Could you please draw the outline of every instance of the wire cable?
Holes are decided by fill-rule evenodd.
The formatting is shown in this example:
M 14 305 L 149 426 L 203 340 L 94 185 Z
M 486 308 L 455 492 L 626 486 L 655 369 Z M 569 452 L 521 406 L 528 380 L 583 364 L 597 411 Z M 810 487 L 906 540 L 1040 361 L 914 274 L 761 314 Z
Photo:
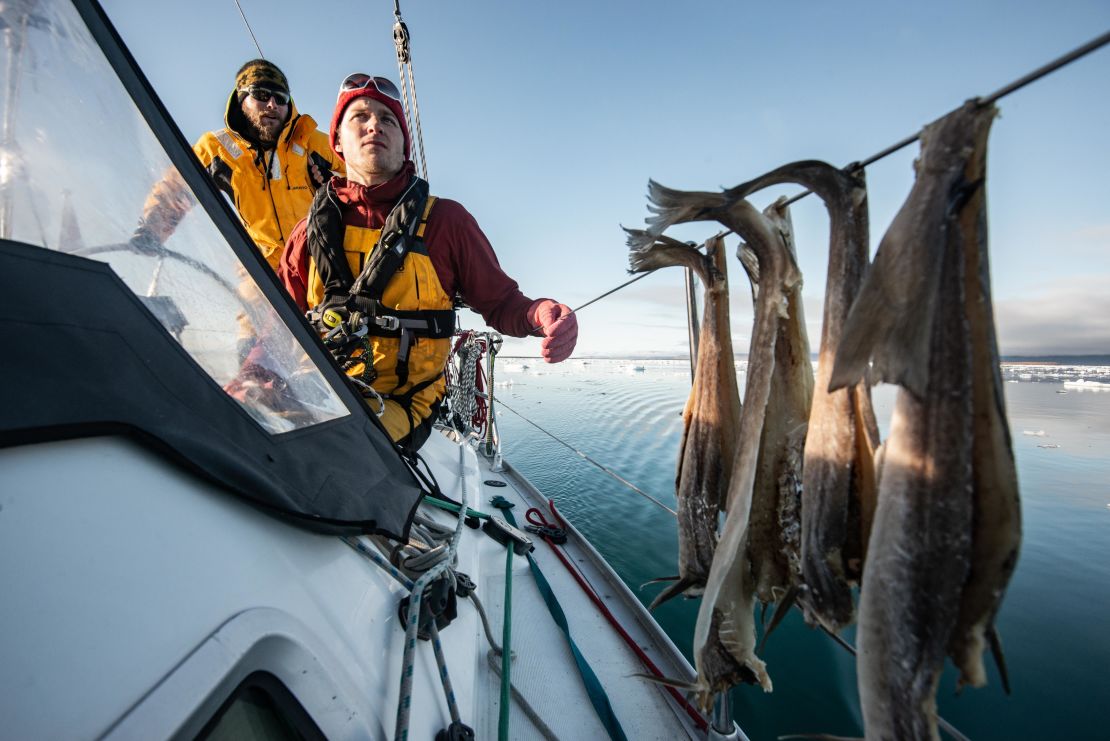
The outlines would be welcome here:
M 262 51 L 258 41 L 253 31 L 241 6 L 239 0 L 234 0 L 244 23 L 251 38 L 258 52 L 260 58 L 265 59 L 265 56 Z
M 977 98 L 981 105 L 988 105 L 1032 83 L 1098 49 L 1110 43 L 1110 30 L 1102 35 L 1008 84 L 988 96 Z M 866 159 L 848 164 L 842 169 L 852 171 L 864 168 L 916 142 L 921 137 L 919 132 L 901 140 Z M 655 272 L 659 268 L 646 272 L 606 292 L 571 311 L 572 314 Z M 784 207 L 788 206 L 811 194 L 811 190 L 806 190 L 782 202 Z M 720 236 L 726 236 L 734 232 L 728 231 Z M 539 327 L 533 327 L 532 332 L 538 331 Z
M 646 492 L 636 486 L 578 449 L 567 443 L 552 433 L 541 427 L 497 398 L 496 402 L 526 422 L 550 437 L 619 482 L 668 512 L 673 516 L 677 517 L 677 512 Z

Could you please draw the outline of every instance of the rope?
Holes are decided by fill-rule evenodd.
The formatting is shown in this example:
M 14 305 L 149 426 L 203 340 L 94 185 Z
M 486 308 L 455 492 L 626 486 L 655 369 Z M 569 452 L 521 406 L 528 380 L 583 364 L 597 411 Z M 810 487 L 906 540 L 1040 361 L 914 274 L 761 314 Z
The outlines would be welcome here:
M 427 496 L 425 496 L 423 502 L 447 511 L 458 513 L 462 507 L 453 503 L 444 501 Z M 466 512 L 466 516 L 475 517 L 479 519 L 489 519 L 491 515 L 473 509 L 467 508 Z
M 525 554 L 534 579 L 552 618 L 562 632 L 571 651 L 591 703 L 609 738 L 613 741 L 628 741 L 602 685 L 572 637 L 566 617 L 554 593 L 531 553 Z M 502 511 L 505 520 L 515 527 L 517 524 L 511 510 L 514 505 L 501 497 L 495 497 L 492 503 Z M 507 702 L 507 695 L 503 684 L 503 702 Z M 512 546 L 508 548 L 510 561 L 512 556 Z M 506 637 L 505 647 L 510 646 Z
M 260 58 L 266 59 L 263 53 L 244 12 L 240 4 L 239 0 L 234 0 L 244 23 L 251 38 L 258 52 Z
M 498 741 L 508 741 L 509 737 L 511 673 L 511 609 L 512 587 L 512 570 L 514 550 L 511 542 L 506 545 L 506 564 L 502 642 L 501 667 L 500 700 L 498 727 Z
M 408 612 L 408 624 L 406 630 L 402 666 L 402 674 L 394 737 L 396 741 L 407 741 L 409 726 L 415 646 L 417 636 L 421 602 L 425 588 L 441 574 L 448 569 L 457 549 L 465 518 L 460 516 L 450 541 L 449 550 L 450 558 L 446 558 L 419 578 L 413 583 Z M 459 446 L 459 474 L 461 490 L 461 506 L 465 508 L 467 503 L 466 471 L 464 449 Z M 446 664 L 440 664 L 440 670 L 450 707 L 454 700 L 446 670 Z M 437 663 L 440 657 L 437 653 Z
M 543 535 L 543 540 L 548 544 L 588 597 L 605 617 L 644 665 L 654 676 L 662 678 L 664 674 L 634 639 L 627 632 L 575 566 L 570 561 L 561 549 L 547 536 Z M 703 731 L 708 729 L 708 722 L 680 691 L 666 684 L 663 688 L 680 704 L 698 727 Z M 568 524 L 556 509 L 554 501 L 549 499 L 548 506 L 554 518 L 564 529 L 568 529 Z M 540 510 L 532 508 L 525 514 L 531 523 L 531 513 L 535 512 L 545 527 L 549 525 Z
M 611 477 L 673 515 L 677 517 L 676 511 L 606 467 L 578 449 L 567 443 L 552 433 L 541 427 L 510 407 L 498 398 L 497 402 L 502 406 L 554 440 L 567 448 Z
M 543 720 L 536 711 L 515 686 L 510 684 L 512 696 L 525 714 L 532 722 L 542 736 L 550 741 L 558 741 L 558 738 L 553 731 Z M 495 648 L 487 653 L 487 661 L 490 668 L 500 677 L 501 673 L 501 668 L 496 660 L 498 653 Z
M 413 587 L 413 582 L 404 575 L 379 553 L 369 548 L 358 539 L 348 536 L 341 536 L 340 540 L 384 570 L 391 576 L 407 589 L 411 591 Z

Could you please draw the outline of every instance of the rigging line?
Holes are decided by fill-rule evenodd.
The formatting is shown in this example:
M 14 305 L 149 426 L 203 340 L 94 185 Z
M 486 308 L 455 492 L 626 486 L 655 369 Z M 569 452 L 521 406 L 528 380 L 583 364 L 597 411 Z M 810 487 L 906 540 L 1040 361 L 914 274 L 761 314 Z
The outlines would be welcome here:
M 1110 30 L 1102 35 L 1033 71 L 987 96 L 978 99 L 981 105 L 988 105 L 1049 74 L 1110 43 Z M 919 132 L 901 140 L 866 159 L 848 164 L 843 170 L 856 170 L 864 168 L 916 142 L 921 137 Z M 575 313 L 579 310 L 613 293 L 650 274 L 654 270 L 620 285 L 570 312 Z M 784 208 L 811 194 L 811 190 L 806 190 L 782 202 Z M 733 231 L 726 231 L 720 236 L 729 236 Z M 535 327 L 532 331 L 538 331 L 540 327 Z
M 263 53 L 244 12 L 240 4 L 239 0 L 234 0 L 250 36 L 255 45 L 260 57 L 261 58 L 265 59 L 265 55 Z
M 566 316 L 576 313 L 594 303 L 623 288 L 651 275 L 661 268 L 655 268 L 643 272 L 631 279 L 571 310 Z M 728 231 L 718 233 L 709 239 L 727 236 L 733 232 Z M 538 325 L 531 328 L 530 332 L 536 332 L 542 330 L 542 325 Z M 704 248 L 708 239 L 695 247 L 699 250 Z M 687 243 L 693 246 L 693 241 Z
M 592 464 L 614 479 L 626 486 L 676 517 L 678 513 L 660 501 L 581 451 L 575 448 L 558 437 L 535 423 L 506 404 L 500 399 L 494 398 L 496 402 L 534 427 L 569 449 L 580 457 Z
M 989 105 L 1010 94 L 1036 81 L 1082 57 L 1110 43 L 1110 30 L 1092 40 L 1004 86 L 988 96 L 974 99 L 982 106 Z M 861 169 L 917 141 L 921 137 L 919 132 L 896 143 L 867 159 L 847 165 L 843 170 L 856 170 Z M 806 190 L 785 201 L 783 205 L 788 206 L 813 192 Z

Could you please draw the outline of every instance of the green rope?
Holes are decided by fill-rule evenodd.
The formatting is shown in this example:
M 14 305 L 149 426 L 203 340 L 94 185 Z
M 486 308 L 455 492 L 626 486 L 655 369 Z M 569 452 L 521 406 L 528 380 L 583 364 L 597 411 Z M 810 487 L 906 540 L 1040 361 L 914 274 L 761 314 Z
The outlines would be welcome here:
M 589 698 L 598 717 L 612 741 L 628 741 L 624 731 L 613 710 L 603 687 L 587 661 L 580 651 L 572 637 L 566 617 L 554 593 L 531 553 L 525 553 L 530 569 L 551 616 L 563 633 L 573 656 Z M 502 511 L 505 520 L 515 527 L 516 521 L 510 510 L 514 505 L 503 497 L 497 496 L 491 500 L 492 505 Z M 509 552 L 510 563 L 512 556 L 512 549 L 510 545 Z M 508 654 L 507 637 L 504 653 Z M 507 692 L 503 684 L 502 693 Z
M 512 586 L 512 571 L 514 551 L 511 541 L 506 548 L 505 606 L 504 610 L 502 644 L 502 666 L 500 690 L 500 707 L 498 727 L 498 741 L 509 741 L 510 701 L 511 681 L 510 677 L 511 659 L 511 608 Z
M 447 511 L 458 513 L 460 509 L 459 505 L 426 495 L 423 497 L 423 502 Z M 468 508 L 467 509 L 467 516 L 471 516 L 480 519 L 489 519 L 492 515 Z

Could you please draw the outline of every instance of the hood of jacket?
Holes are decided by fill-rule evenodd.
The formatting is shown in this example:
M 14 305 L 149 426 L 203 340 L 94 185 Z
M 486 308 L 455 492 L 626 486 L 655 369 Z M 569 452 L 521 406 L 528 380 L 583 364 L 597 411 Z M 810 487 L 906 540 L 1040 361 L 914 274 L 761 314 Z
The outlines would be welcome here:
M 226 128 L 244 141 L 255 151 L 261 151 L 260 143 L 248 134 L 249 128 L 237 96 L 237 90 L 233 89 L 229 95 L 225 110 L 224 119 Z M 289 141 L 296 131 L 304 129 L 310 132 L 316 130 L 316 123 L 311 116 L 299 113 L 292 98 L 289 100 L 289 116 L 278 137 L 278 143 L 284 143 Z

